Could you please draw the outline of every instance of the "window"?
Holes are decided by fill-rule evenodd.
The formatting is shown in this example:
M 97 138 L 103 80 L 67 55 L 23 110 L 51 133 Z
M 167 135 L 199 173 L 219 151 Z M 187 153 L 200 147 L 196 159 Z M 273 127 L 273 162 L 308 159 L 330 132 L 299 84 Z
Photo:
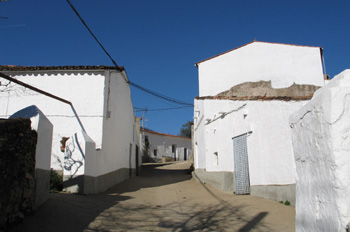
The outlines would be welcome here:
M 154 155 L 156 158 L 157 154 L 157 149 L 154 149 Z

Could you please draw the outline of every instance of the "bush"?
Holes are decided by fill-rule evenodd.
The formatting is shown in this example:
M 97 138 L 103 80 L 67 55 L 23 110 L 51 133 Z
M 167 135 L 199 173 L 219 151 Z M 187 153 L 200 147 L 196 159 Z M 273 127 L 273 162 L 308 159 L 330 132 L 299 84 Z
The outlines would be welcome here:
M 52 169 L 50 171 L 50 191 L 62 191 L 63 187 L 63 176 L 61 175 L 56 171 Z

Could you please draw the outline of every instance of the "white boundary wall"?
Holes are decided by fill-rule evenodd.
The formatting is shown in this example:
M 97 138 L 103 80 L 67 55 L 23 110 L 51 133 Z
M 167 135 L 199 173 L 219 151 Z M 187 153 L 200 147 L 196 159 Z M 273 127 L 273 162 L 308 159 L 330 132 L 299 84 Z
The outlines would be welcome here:
M 290 117 L 290 122 L 293 129 L 292 134 L 297 176 L 296 193 L 296 231 L 345 231 L 346 226 L 350 221 L 350 142 L 349 138 L 350 126 L 350 70 L 346 70 L 334 78 L 325 86 L 317 91 L 310 102 Z

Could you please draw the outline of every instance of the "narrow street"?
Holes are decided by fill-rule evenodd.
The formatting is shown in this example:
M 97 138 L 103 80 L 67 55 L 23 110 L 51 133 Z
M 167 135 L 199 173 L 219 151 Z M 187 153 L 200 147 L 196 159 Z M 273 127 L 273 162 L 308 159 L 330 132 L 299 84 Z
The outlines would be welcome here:
M 291 206 L 286 206 L 280 203 L 251 196 L 238 196 L 231 193 L 225 193 L 213 187 L 196 182 L 191 176 L 189 170 L 190 162 L 180 162 L 157 164 L 144 164 L 141 176 L 134 177 L 114 187 L 105 193 L 88 196 L 65 193 L 51 193 L 48 201 L 31 216 L 26 216 L 23 223 L 11 229 L 10 231 L 49 232 L 73 232 L 84 231 L 88 232 L 135 231 L 280 231 L 294 231 L 295 208 Z

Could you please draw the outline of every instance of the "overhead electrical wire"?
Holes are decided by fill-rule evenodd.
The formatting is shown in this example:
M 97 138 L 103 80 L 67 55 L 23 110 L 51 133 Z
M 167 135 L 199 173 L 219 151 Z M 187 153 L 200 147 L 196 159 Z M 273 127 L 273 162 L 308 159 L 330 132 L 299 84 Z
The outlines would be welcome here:
M 114 65 L 119 69 L 119 67 L 112 57 L 111 56 L 106 50 L 93 33 L 85 22 L 80 15 L 76 9 L 73 5 L 70 0 L 67 0 L 68 4 L 70 5 L 72 9 L 81 21 L 83 24 L 87 29 L 93 37 L 103 50 L 106 54 L 111 60 Z
M 145 88 L 134 83 L 130 81 L 129 80 L 129 84 L 148 93 L 160 98 L 167 100 L 167 101 L 175 103 L 181 105 L 189 106 L 193 106 L 193 104 L 187 103 L 173 98 L 169 97 L 166 96 L 151 90 Z
M 180 109 L 192 107 L 193 106 L 184 106 L 182 107 L 177 107 L 167 108 L 151 109 L 144 108 L 134 107 L 135 111 L 135 112 L 139 112 L 146 111 L 144 112 L 153 111 L 160 111 L 171 110 Z
M 176 104 L 181 105 L 188 107 L 193 107 L 193 104 L 189 103 L 173 98 L 167 96 L 156 92 L 152 90 L 148 89 L 128 80 L 129 85 L 130 85 L 147 93 L 157 97 Z M 70 0 L 66 0 L 67 2 L 75 13 L 86 28 L 100 46 L 108 57 L 109 57 L 112 62 L 117 69 L 119 70 L 120 68 L 112 57 L 106 50 L 104 47 L 99 41 L 85 22 L 76 9 Z

